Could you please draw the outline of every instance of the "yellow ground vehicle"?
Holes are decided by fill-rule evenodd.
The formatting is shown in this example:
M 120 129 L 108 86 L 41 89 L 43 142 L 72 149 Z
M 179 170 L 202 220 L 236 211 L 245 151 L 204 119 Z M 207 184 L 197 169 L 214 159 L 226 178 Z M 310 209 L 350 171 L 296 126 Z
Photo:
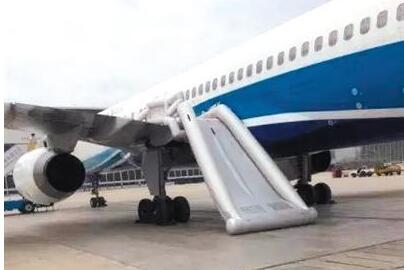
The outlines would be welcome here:
M 398 175 L 402 174 L 401 173 L 401 167 L 397 165 L 377 165 L 374 170 L 375 174 L 379 176 L 384 175 L 392 175 L 396 173 Z

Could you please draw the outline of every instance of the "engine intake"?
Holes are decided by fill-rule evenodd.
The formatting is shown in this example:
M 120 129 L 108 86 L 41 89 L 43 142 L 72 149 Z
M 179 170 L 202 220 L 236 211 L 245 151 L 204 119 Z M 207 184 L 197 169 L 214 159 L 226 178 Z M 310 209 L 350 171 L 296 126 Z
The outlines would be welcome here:
M 81 187 L 85 179 L 85 169 L 81 161 L 73 155 L 66 153 L 59 154 L 44 148 L 39 148 L 24 155 L 18 160 L 14 168 L 13 175 L 16 188 L 23 197 L 36 203 L 44 204 L 48 204 L 60 201 L 68 197 Z

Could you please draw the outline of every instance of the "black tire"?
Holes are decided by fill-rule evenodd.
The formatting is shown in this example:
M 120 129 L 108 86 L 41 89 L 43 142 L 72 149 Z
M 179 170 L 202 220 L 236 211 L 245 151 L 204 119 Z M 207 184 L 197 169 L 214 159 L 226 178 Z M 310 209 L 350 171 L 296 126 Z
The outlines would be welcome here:
M 397 175 L 401 175 L 401 171 L 399 171 L 398 170 Z
M 99 196 L 97 202 L 98 200 L 98 207 L 105 207 L 107 206 L 105 198 L 101 196 L 100 198 Z
M 95 198 L 91 198 L 90 201 L 90 207 L 92 208 L 96 208 L 98 205 L 97 199 Z
M 364 171 L 362 171 L 359 173 L 359 177 L 366 177 L 367 175 L 368 174 Z
M 179 222 L 184 223 L 188 222 L 190 218 L 190 206 L 188 200 L 184 197 L 180 196 L 174 198 L 174 217 L 175 221 Z
M 356 173 L 352 173 L 351 175 L 354 179 L 357 175 Z
M 155 223 L 159 225 L 168 225 L 173 223 L 175 210 L 174 209 L 174 204 L 173 200 L 168 196 L 163 197 L 165 198 L 155 197 L 154 200 L 153 200 L 156 206 L 155 217 Z M 164 202 L 165 204 L 165 209 L 164 206 Z
M 308 206 L 313 206 L 316 201 L 314 189 L 312 185 L 308 184 L 299 184 L 295 186 L 299 195 L 306 204 Z
M 24 205 L 24 209 L 23 213 L 33 213 L 35 210 L 35 204 L 31 202 L 27 201 L 26 201 Z
M 314 186 L 314 190 L 317 204 L 329 204 L 331 201 L 332 197 L 332 193 L 330 188 L 329 185 L 328 185 L 324 183 L 319 183 Z
M 152 201 L 149 199 L 143 199 L 139 202 L 138 209 L 138 217 L 140 222 L 147 223 L 151 223 L 155 221 L 156 217 L 156 203 Z

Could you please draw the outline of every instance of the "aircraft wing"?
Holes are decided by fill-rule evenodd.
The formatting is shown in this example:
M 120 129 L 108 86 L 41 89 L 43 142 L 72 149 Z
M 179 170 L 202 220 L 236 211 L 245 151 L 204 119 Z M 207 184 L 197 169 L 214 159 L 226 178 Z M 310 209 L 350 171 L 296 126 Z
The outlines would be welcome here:
M 163 140 L 169 137 L 170 133 L 168 127 L 161 125 L 112 116 L 98 114 L 102 109 L 66 108 L 60 108 L 31 105 L 19 103 L 5 103 L 5 127 L 11 129 L 35 131 L 45 134 L 58 136 L 68 134 L 74 131 L 78 133 L 78 139 L 85 141 L 112 147 L 130 150 L 139 143 L 154 140 Z

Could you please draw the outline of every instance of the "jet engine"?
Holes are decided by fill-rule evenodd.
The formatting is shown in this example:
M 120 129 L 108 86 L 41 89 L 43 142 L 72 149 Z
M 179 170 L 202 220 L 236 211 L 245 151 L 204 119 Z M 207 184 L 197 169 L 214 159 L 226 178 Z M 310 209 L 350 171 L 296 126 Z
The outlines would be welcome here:
M 56 153 L 45 148 L 39 148 L 23 155 L 17 162 L 13 171 L 13 176 L 16 188 L 22 196 L 29 200 L 39 204 L 48 204 L 60 201 L 68 197 L 81 187 L 85 179 L 85 169 L 83 163 L 76 157 L 67 153 Z
M 276 162 L 279 167 L 283 172 L 289 180 L 294 180 L 302 178 L 303 168 L 303 162 L 301 157 L 295 157 L 292 157 L 281 159 L 276 160 Z M 313 174 L 320 172 L 326 171 L 331 163 L 331 155 L 330 151 L 325 151 L 316 153 L 310 155 L 311 169 L 310 173 Z
M 313 154 L 310 156 L 311 160 L 311 173 L 314 174 L 320 172 L 326 171 L 329 167 L 331 163 L 331 152 L 329 151 L 324 151 L 322 152 L 321 152 Z

